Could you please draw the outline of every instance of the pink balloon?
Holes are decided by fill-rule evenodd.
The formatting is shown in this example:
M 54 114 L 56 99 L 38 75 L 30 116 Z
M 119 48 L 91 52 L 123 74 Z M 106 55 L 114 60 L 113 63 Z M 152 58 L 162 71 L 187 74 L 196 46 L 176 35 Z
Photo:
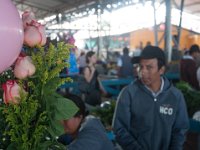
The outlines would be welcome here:
M 14 5 L 11 1 L 12 0 L 0 0 L 0 73 L 1 73 L 5 70 L 12 65 L 18 56 L 21 50 L 23 43 L 24 35 L 23 30 L 23 26 L 22 21 L 20 17 L 19 13 Z

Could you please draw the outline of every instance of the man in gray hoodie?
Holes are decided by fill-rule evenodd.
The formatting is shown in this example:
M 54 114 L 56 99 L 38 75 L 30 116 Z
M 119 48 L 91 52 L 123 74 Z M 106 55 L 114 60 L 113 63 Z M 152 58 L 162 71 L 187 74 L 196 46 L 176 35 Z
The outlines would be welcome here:
M 181 92 L 172 85 L 163 75 L 165 68 L 165 56 L 163 50 L 158 47 L 152 46 L 146 46 L 142 52 L 139 64 L 139 78 L 129 85 L 122 90 L 119 96 L 113 120 L 113 127 L 117 142 L 121 145 L 124 150 L 182 150 L 185 138 L 185 134 L 189 127 L 189 122 L 185 103 L 184 98 Z

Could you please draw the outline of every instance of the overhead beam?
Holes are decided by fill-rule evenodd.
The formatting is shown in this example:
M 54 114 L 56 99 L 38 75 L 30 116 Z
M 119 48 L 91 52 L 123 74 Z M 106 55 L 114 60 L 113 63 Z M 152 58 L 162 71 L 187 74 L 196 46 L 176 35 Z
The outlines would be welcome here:
M 51 12 L 51 9 L 45 9 L 49 7 L 45 6 L 45 8 L 40 6 L 39 4 L 28 2 L 30 1 L 15 1 L 15 2 L 18 6 L 19 4 L 22 5 L 26 5 L 30 7 L 32 7 L 43 10 L 43 11 L 47 11 Z
M 75 0 L 72 1 L 74 2 L 71 1 L 72 3 L 67 2 L 64 4 L 59 5 L 53 8 L 56 10 L 60 12 L 62 12 L 66 10 L 68 10 L 74 8 L 78 8 L 78 6 L 83 5 L 88 5 L 86 4 L 90 2 L 93 0 L 77 0 L 79 1 L 76 0 L 76 3 L 75 1 L 74 3 Z
M 199 5 L 200 3 L 200 2 L 195 2 L 193 3 L 185 4 L 184 7 L 190 7 L 195 5 Z
M 197 10 L 195 11 L 190 12 L 193 14 L 200 13 L 200 10 Z

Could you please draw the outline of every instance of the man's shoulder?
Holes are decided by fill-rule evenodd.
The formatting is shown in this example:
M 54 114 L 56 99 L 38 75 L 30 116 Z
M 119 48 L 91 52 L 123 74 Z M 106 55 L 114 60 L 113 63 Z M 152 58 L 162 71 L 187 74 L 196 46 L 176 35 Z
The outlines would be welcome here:
M 137 79 L 134 79 L 133 81 L 122 89 L 122 91 L 128 92 L 128 91 L 132 93 L 136 91 L 136 89 L 138 89 L 140 83 L 138 83 Z
M 191 64 L 195 63 L 195 60 L 193 59 L 181 59 L 180 63 L 181 61 L 181 64 Z
M 180 90 L 176 87 L 172 85 L 170 90 L 171 92 L 176 98 L 178 100 L 182 99 L 183 95 L 184 94 L 180 91 L 182 90 Z

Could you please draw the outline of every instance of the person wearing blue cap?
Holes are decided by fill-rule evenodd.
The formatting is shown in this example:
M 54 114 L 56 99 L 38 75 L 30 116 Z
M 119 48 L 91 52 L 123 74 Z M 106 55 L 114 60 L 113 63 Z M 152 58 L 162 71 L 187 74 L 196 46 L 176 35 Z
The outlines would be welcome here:
M 139 63 L 139 67 L 138 78 L 129 85 L 122 90 L 118 98 L 113 119 L 113 129 L 116 136 L 116 139 L 123 149 L 124 150 L 182 150 L 185 139 L 185 135 L 189 127 L 189 121 L 186 107 L 184 98 L 182 93 L 176 88 L 171 84 L 167 78 L 163 76 L 165 69 L 165 64 L 166 64 L 164 51 L 158 47 L 154 46 L 148 46 L 143 49 L 140 58 Z

